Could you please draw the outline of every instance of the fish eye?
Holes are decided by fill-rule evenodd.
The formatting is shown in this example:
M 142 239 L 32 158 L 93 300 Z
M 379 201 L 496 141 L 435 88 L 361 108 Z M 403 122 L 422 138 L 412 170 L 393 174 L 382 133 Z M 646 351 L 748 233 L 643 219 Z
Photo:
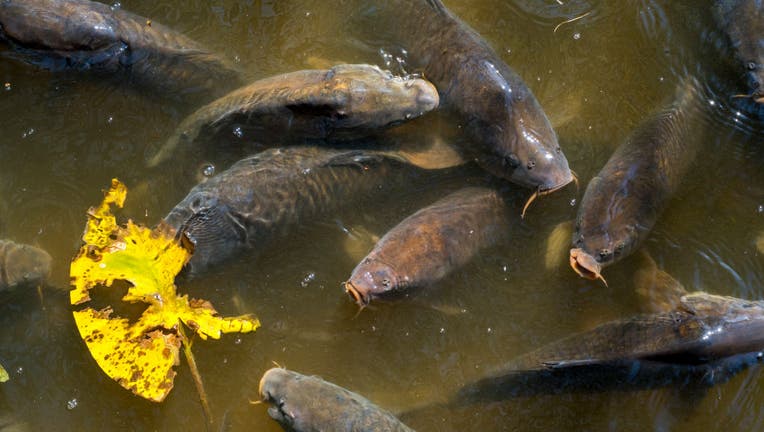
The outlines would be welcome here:
M 534 160 L 530 159 L 532 160 L 529 160 L 526 166 L 527 169 L 530 170 L 534 168 L 536 164 Z
M 605 249 L 601 249 L 598 253 L 601 260 L 603 260 L 607 258 L 611 255 L 611 250 L 606 248 Z
M 386 288 L 389 288 L 390 284 L 390 280 L 388 279 L 384 279 L 381 281 L 382 285 Z
M 755 71 L 757 66 L 755 62 L 749 62 L 747 65 L 747 67 L 749 71 Z
M 616 245 L 615 252 L 616 253 L 620 253 L 624 250 L 625 246 L 625 244 L 623 243 L 619 243 Z

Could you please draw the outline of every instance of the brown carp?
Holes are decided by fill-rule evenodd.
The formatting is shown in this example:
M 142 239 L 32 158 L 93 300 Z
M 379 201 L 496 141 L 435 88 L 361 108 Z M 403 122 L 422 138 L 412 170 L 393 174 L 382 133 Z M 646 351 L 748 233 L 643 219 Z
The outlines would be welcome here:
M 750 97 L 757 103 L 764 104 L 764 3 L 760 0 L 718 0 L 714 6 L 715 17 L 729 39 L 742 73 L 744 69 L 745 82 L 750 92 Z
M 391 73 L 370 65 L 337 65 L 327 70 L 304 70 L 263 79 L 241 88 L 201 108 L 185 119 L 166 143 L 149 161 L 149 166 L 155 166 L 169 157 L 176 147 L 194 142 L 200 135 L 215 140 L 235 135 L 250 137 L 301 137 L 319 139 L 348 139 L 360 137 L 422 115 L 438 106 L 439 98 L 435 87 L 424 79 L 395 77 Z
M 292 146 L 278 149 L 270 149 L 239 161 L 225 171 L 194 187 L 184 199 L 173 208 L 164 220 L 181 236 L 194 244 L 194 252 L 188 264 L 192 273 L 224 260 L 244 248 L 262 250 L 267 242 L 276 236 L 286 234 L 299 223 L 324 215 L 357 198 L 362 197 L 405 178 L 410 166 L 379 152 L 356 150 L 344 150 L 315 147 Z
M 382 237 L 371 252 L 355 267 L 349 279 L 344 285 L 346 292 L 362 307 L 367 305 L 372 299 L 406 293 L 411 289 L 430 285 L 440 280 L 452 271 L 469 262 L 480 250 L 495 244 L 507 235 L 511 213 L 499 191 L 491 188 L 469 187 L 453 193 L 406 218 Z
M 0 291 L 14 288 L 21 285 L 36 285 L 45 281 L 51 271 L 52 258 L 47 252 L 39 248 L 25 244 L 21 244 L 8 240 L 0 240 Z
M 603 280 L 601 269 L 618 261 L 634 252 L 649 233 L 693 162 L 700 146 L 700 139 L 689 135 L 693 119 L 697 119 L 702 105 L 702 97 L 694 80 L 688 79 L 679 88 L 677 100 L 670 107 L 653 116 L 639 126 L 625 142 L 620 145 L 599 173 L 589 183 L 580 204 L 577 215 L 570 253 L 570 265 L 581 277 Z
M 262 401 L 272 405 L 268 410 L 269 415 L 287 430 L 295 432 L 412 432 L 413 430 L 402 423 L 390 413 L 378 407 L 364 397 L 315 376 L 308 376 L 281 368 L 273 368 L 265 372 L 259 383 L 259 392 Z
M 171 94 L 192 94 L 221 95 L 241 82 L 238 70 L 223 58 L 209 51 L 196 42 L 160 24 L 143 17 L 93 1 L 83 0 L 1 0 L 0 5 L 0 39 L 9 43 L 21 59 L 48 69 L 58 70 L 65 69 L 94 72 L 109 75 L 121 72 L 136 84 Z
M 446 8 L 440 0 L 397 0 L 370 4 L 363 13 L 374 21 L 367 24 L 376 39 L 388 35 L 407 50 L 409 63 L 435 85 L 439 92 L 442 107 L 456 114 L 471 140 L 470 148 L 464 150 L 484 168 L 497 176 L 535 190 L 540 194 L 549 193 L 571 183 L 573 177 L 554 131 L 538 101 L 525 83 L 496 53 L 480 35 Z M 382 27 L 380 18 L 386 18 L 389 25 Z
M 543 390 L 532 386 L 545 386 L 544 390 L 559 391 L 565 388 L 580 390 L 612 390 L 614 383 L 628 389 L 669 385 L 680 377 L 694 379 L 706 380 L 705 384 L 714 384 L 736 372 L 741 367 L 761 359 L 761 351 L 764 347 L 764 302 L 746 300 L 698 292 L 681 296 L 676 308 L 672 311 L 641 315 L 632 318 L 605 323 L 589 331 L 568 337 L 516 358 L 482 379 L 463 388 L 457 398 L 463 400 L 482 400 L 513 396 Z M 615 382 L 601 382 L 614 377 L 618 377 Z

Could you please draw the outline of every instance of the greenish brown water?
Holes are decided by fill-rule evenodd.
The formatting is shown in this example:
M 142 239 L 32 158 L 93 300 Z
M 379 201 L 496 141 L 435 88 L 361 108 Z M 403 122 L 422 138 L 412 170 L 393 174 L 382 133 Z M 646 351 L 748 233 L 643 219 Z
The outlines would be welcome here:
M 339 288 L 357 262 L 342 250 L 348 238 L 342 227 L 360 226 L 380 234 L 418 208 L 433 201 L 460 182 L 451 176 L 439 184 L 423 182 L 381 202 L 370 202 L 320 221 L 307 221 L 302 229 L 255 257 L 244 255 L 198 279 L 182 282 L 182 290 L 210 300 L 222 314 L 253 312 L 264 324 L 254 335 L 226 335 L 220 340 L 193 345 L 215 417 L 214 429 L 279 431 L 262 406 L 254 405 L 259 377 L 274 362 L 303 373 L 318 374 L 397 412 L 446 398 L 455 389 L 511 357 L 600 322 L 634 313 L 640 308 L 630 280 L 636 264 L 628 260 L 604 270 L 610 287 L 578 278 L 565 264 L 555 269 L 545 268 L 546 240 L 555 225 L 573 218 L 582 193 L 570 187 L 535 203 L 524 222 L 517 217 L 510 244 L 489 251 L 415 299 L 373 306 L 356 317 L 356 307 Z M 585 185 L 634 127 L 662 104 L 685 73 L 698 77 L 712 112 L 695 126 L 703 148 L 698 162 L 645 244 L 657 262 L 689 288 L 752 299 L 764 299 L 764 258 L 756 250 L 755 240 L 764 227 L 764 153 L 762 127 L 731 106 L 729 95 L 740 92 L 724 60 L 729 54 L 704 2 L 521 0 L 452 0 L 445 3 L 483 35 L 532 88 L 555 125 L 570 164 Z M 181 364 L 174 389 L 164 404 L 151 404 L 129 394 L 101 372 L 77 335 L 67 302 L 68 264 L 80 244 L 86 209 L 99 201 L 112 176 L 121 178 L 131 189 L 123 216 L 154 225 L 195 183 L 187 174 L 208 161 L 221 170 L 245 153 L 178 155 L 176 167 L 152 172 L 143 162 L 194 106 L 72 74 L 50 73 L 0 56 L 0 83 L 10 83 L 10 90 L 0 89 L 0 236 L 43 247 L 54 257 L 53 275 L 41 301 L 32 290 L 4 296 L 0 305 L 0 362 L 10 371 L 11 381 L 0 385 L 0 417 L 7 413 L 36 430 L 204 430 L 204 417 L 186 365 Z M 252 79 L 313 66 L 316 59 L 384 64 L 380 50 L 397 55 L 365 29 L 350 26 L 362 0 L 283 0 L 169 1 L 125 0 L 122 7 L 179 30 L 240 63 Z M 764 429 L 764 402 L 760 368 L 755 367 L 708 391 L 683 394 L 671 388 L 634 392 L 533 396 L 411 419 L 416 430 L 708 430 L 747 431 Z M 559 23 L 589 12 L 588 16 L 555 29 Z M 429 128 L 434 123 L 423 117 L 416 127 Z

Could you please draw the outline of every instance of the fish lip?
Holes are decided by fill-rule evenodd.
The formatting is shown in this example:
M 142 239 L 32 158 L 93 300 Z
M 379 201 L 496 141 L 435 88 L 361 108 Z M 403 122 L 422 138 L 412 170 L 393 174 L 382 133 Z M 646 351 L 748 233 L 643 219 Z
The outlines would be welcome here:
M 600 279 L 607 285 L 605 280 L 600 273 L 602 268 L 600 264 L 589 254 L 580 248 L 574 248 L 570 250 L 570 264 L 573 270 L 580 276 L 587 279 L 592 280 Z
M 343 284 L 345 291 L 359 306 L 364 307 L 368 305 L 370 300 L 362 291 L 355 287 L 355 285 L 350 281 L 348 281 Z
M 563 188 L 569 184 L 574 181 L 574 177 L 571 174 L 570 178 L 569 178 L 555 185 L 547 187 L 539 187 L 537 192 L 541 195 L 547 195 L 555 192 Z

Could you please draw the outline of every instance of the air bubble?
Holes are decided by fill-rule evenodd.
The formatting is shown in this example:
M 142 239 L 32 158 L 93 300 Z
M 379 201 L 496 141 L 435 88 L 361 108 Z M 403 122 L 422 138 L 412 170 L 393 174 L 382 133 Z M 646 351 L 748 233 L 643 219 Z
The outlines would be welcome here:
M 573 34 L 573 39 L 576 40 L 580 40 L 581 37 L 581 33 L 577 32 Z
M 202 172 L 203 176 L 208 177 L 212 177 L 215 173 L 215 167 L 214 165 L 210 163 L 205 163 L 202 168 Z
M 574 197 L 573 199 L 570 200 L 570 206 L 573 207 L 576 205 L 577 201 Z
M 7 91 L 10 91 L 12 88 L 12 86 L 10 82 L 6 82 L 4 85 L 4 89 Z
M 121 5 L 122 6 L 120 2 L 115 2 L 110 6 L 111 10 L 115 11 L 121 9 Z
M 760 213 L 764 213 L 764 205 L 759 205 L 757 208 L 757 212 Z
M 244 134 L 242 128 L 239 126 L 238 126 L 233 129 L 233 135 L 237 137 L 238 138 L 242 138 Z
M 315 280 L 316 276 L 314 272 L 310 272 L 305 276 L 301 282 L 301 286 L 304 288 L 308 287 L 311 282 Z
M 75 398 L 71 398 L 73 399 L 68 400 L 66 404 L 66 409 L 69 410 L 74 410 L 78 405 L 78 400 Z

